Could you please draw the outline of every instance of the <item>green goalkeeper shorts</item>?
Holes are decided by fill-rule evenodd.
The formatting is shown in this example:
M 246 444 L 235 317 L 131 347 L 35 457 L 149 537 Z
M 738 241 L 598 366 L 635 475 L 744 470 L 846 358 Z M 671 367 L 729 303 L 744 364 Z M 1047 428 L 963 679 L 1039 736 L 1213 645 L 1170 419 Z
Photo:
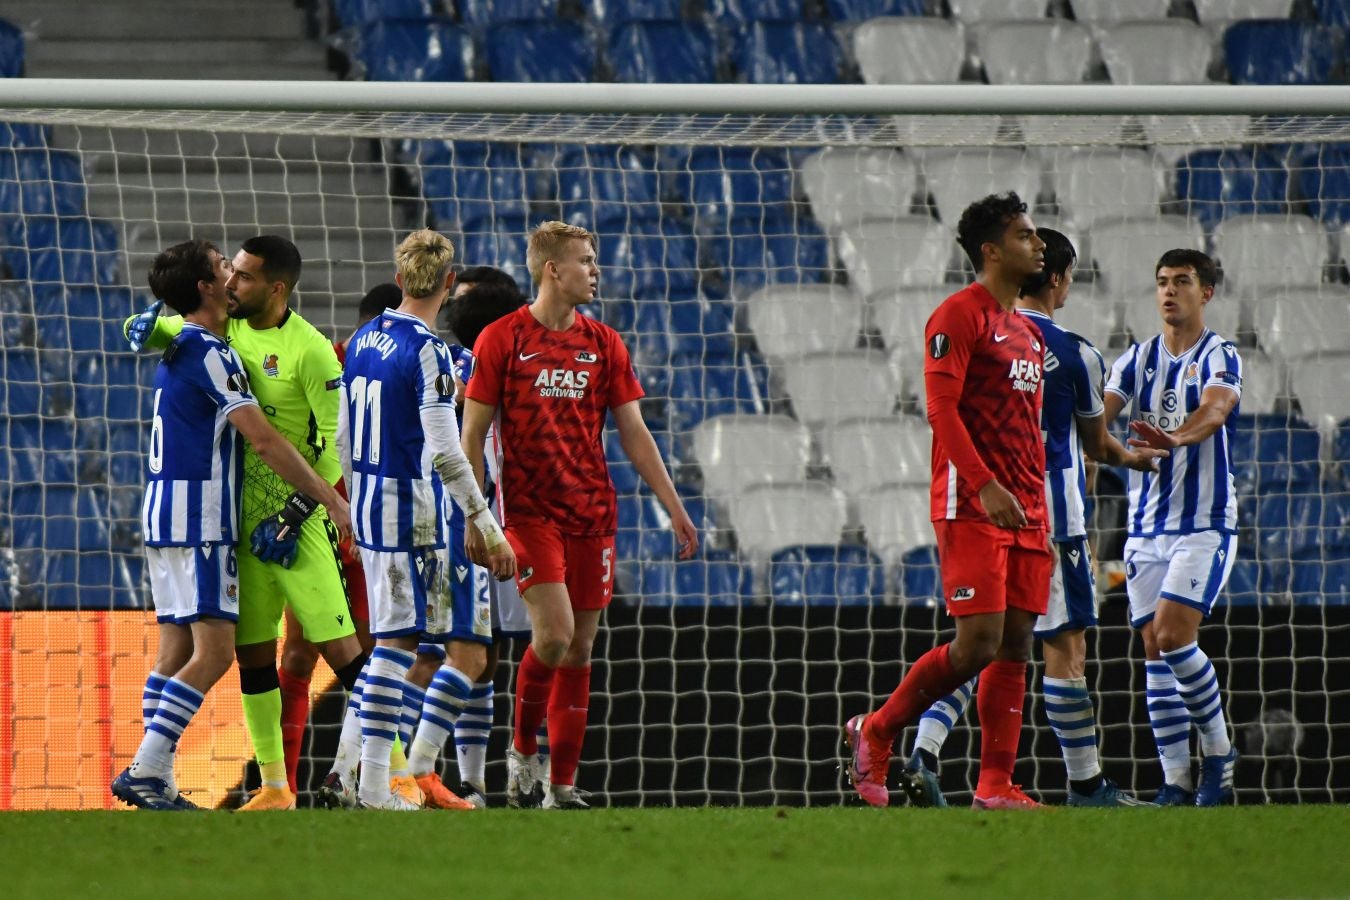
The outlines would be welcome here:
M 325 514 L 320 511 L 302 525 L 295 562 L 289 570 L 275 563 L 263 563 L 251 553 L 249 538 L 258 522 L 246 522 L 237 551 L 239 586 L 239 615 L 235 641 L 239 647 L 271 641 L 281 637 L 284 607 L 289 606 L 299 621 L 307 640 L 320 643 L 352 635 L 354 630 L 338 553 L 337 533 Z

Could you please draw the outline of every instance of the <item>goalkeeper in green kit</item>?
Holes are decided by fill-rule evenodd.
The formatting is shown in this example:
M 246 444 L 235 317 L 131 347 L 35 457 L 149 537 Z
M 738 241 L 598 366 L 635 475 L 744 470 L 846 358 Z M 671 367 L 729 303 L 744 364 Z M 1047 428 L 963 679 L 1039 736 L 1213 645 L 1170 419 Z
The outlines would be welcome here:
M 339 560 L 338 538 L 324 508 L 296 490 L 268 468 L 249 445 L 245 455 L 238 558 L 240 602 L 236 646 L 245 719 L 264 782 L 240 810 L 294 809 L 296 798 L 288 786 L 283 753 L 277 651 L 284 608 L 289 605 L 305 632 L 350 693 L 366 661 L 354 630 Z M 341 484 L 341 469 L 334 452 L 341 368 L 330 341 L 288 305 L 301 271 L 301 256 L 291 240 L 266 234 L 246 240 L 235 257 L 227 284 L 229 320 L 225 337 L 242 360 L 256 397 L 269 421 L 330 484 Z M 124 330 L 133 349 L 167 347 L 182 328 L 181 317 L 159 316 L 159 303 L 128 319 Z

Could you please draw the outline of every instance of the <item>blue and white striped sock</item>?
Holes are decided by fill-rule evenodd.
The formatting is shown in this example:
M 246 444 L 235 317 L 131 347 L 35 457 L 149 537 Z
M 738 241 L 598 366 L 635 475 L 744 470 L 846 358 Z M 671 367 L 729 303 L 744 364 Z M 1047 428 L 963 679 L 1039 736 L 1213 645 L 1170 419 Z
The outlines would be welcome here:
M 487 746 L 493 721 L 494 684 L 490 681 L 473 684 L 463 711 L 455 724 L 454 739 L 457 751 L 460 779 L 472 784 L 481 791 L 485 791 L 485 770 Z
M 142 698 L 143 728 L 148 729 L 153 719 L 158 707 L 164 685 L 167 681 L 167 677 L 153 670 L 147 676 Z
M 1051 727 L 1059 742 L 1070 781 L 1084 781 L 1095 778 L 1101 773 L 1094 709 L 1085 676 L 1070 679 L 1062 679 L 1047 677 L 1042 678 L 1045 708 Z
M 425 700 L 421 712 L 421 722 L 411 745 L 410 764 L 413 774 L 419 776 L 430 773 L 465 706 L 472 689 L 472 683 L 466 675 L 447 662 L 437 670 L 425 694 Z
M 160 698 L 155 714 L 146 729 L 140 746 L 131 767 L 132 777 L 156 777 L 168 780 L 172 779 L 173 749 L 204 700 L 204 695 L 186 683 L 170 676 L 162 685 Z
M 355 783 L 355 777 L 360 760 L 362 741 L 360 715 L 360 704 L 370 663 L 368 658 L 350 693 L 341 728 L 338 745 L 331 771 L 336 772 L 342 777 L 345 785 L 350 786 Z
M 1180 787 L 1188 791 L 1193 790 L 1189 741 L 1191 725 L 1191 718 L 1177 689 L 1176 679 L 1166 661 L 1150 661 L 1145 662 L 1147 706 L 1150 722 L 1166 782 Z
M 948 695 L 934 702 L 930 708 L 921 715 L 915 742 L 915 749 L 940 757 L 942 747 L 950 731 L 963 715 L 976 688 L 978 678 L 972 678 Z
M 1200 735 L 1201 750 L 1204 756 L 1227 755 L 1232 749 L 1223 712 L 1217 675 L 1210 659 L 1198 646 L 1195 641 L 1185 646 L 1162 654 L 1176 681 L 1180 695 Z
M 407 682 L 404 687 L 399 735 L 400 741 L 406 753 L 410 753 L 413 743 L 413 739 L 418 730 L 427 693 L 411 682 Z
M 372 653 L 368 666 L 360 702 L 360 715 L 362 740 L 359 797 L 364 802 L 380 806 L 389 800 L 389 783 L 390 756 L 401 718 L 403 692 L 406 685 L 406 675 L 415 659 L 414 653 L 390 647 L 377 646 Z

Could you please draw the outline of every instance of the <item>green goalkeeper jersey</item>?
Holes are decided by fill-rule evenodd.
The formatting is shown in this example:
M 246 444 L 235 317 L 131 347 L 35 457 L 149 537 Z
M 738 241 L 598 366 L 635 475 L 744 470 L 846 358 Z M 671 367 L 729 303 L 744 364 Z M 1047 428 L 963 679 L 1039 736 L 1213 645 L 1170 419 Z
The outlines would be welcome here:
M 280 326 L 256 330 L 245 320 L 229 318 L 225 337 L 242 359 L 252 392 L 270 422 L 331 485 L 340 481 L 342 469 L 336 457 L 334 439 L 337 424 L 341 367 L 330 341 L 295 311 L 289 309 Z M 241 515 L 241 533 L 247 535 L 256 523 L 280 510 L 294 489 L 272 471 L 248 445 L 246 452 Z M 145 346 L 158 349 L 165 347 L 183 329 L 182 317 L 160 315 Z

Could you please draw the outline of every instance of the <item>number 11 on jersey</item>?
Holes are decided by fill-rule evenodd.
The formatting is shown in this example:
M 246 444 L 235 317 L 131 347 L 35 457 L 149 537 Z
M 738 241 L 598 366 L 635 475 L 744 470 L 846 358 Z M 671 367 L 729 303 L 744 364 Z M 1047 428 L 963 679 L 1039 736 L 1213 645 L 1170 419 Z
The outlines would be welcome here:
M 355 462 L 366 458 L 373 466 L 380 462 L 381 419 L 381 381 L 357 375 L 348 385 L 350 418 L 352 422 L 352 457 Z M 369 437 L 369 454 L 365 452 L 367 433 Z

